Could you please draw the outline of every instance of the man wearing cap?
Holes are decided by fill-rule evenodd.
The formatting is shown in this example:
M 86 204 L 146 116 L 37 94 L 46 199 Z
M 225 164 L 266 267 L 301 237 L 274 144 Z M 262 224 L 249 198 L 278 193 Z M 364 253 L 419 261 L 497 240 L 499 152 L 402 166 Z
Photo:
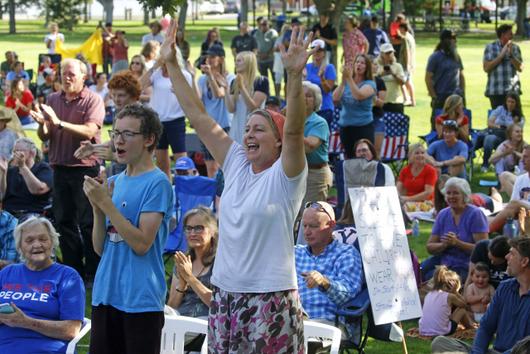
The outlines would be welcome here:
M 497 28 L 496 32 L 498 39 L 494 42 L 487 45 L 484 52 L 483 61 L 483 69 L 488 75 L 488 79 L 485 94 L 490 100 L 491 108 L 494 109 L 504 104 L 506 99 L 506 93 L 511 91 L 521 95 L 521 85 L 518 72 L 522 72 L 523 64 L 520 47 L 516 44 L 512 42 L 513 36 L 512 25 L 504 24 Z
M 464 97 L 465 93 L 465 81 L 462 61 L 457 51 L 456 44 L 456 34 L 449 30 L 444 29 L 440 35 L 440 41 L 429 58 L 427 64 L 425 80 L 429 96 L 431 97 L 431 105 L 432 109 L 431 120 L 431 130 L 435 129 L 434 121 L 435 115 L 435 110 L 443 108 L 446 98 L 453 94 L 457 94 Z
M 257 45 L 257 57 L 258 67 L 259 71 L 262 76 L 268 77 L 268 71 L 272 72 L 271 73 L 272 77 L 274 77 L 273 69 L 274 55 L 274 45 L 278 37 L 278 33 L 274 29 L 270 28 L 269 23 L 267 19 L 262 19 L 259 23 L 259 29 L 254 32 L 254 37 L 256 41 Z
M 12 116 L 7 108 L 0 107 L 0 159 L 10 160 L 14 144 L 17 138 L 17 135 L 14 131 L 7 127 L 7 123 L 8 123 L 12 120 Z
M 266 101 L 265 104 L 265 109 L 273 111 L 279 113 L 281 113 L 281 105 L 282 107 L 281 100 L 276 96 L 269 96 Z
M 182 157 L 181 157 L 176 161 L 175 166 L 175 168 L 174 168 L 177 175 L 186 176 L 194 176 L 199 174 L 195 164 L 192 159 L 186 156 Z
M 94 277 L 99 260 L 92 246 L 92 233 L 93 219 L 92 208 L 83 191 L 83 183 L 85 176 L 96 177 L 99 172 L 99 165 L 97 159 L 86 159 L 80 160 L 74 157 L 74 153 L 83 140 L 89 140 L 95 143 L 100 143 L 101 128 L 105 114 L 104 104 L 101 98 L 83 85 L 87 76 L 86 65 L 77 59 L 66 59 L 61 63 L 63 91 L 48 95 L 47 105 L 41 103 L 40 110 L 30 112 L 31 116 L 39 125 L 37 133 L 42 141 L 50 140 L 49 155 L 50 164 L 54 170 L 54 184 L 53 207 L 58 231 L 61 235 L 60 244 L 64 263 L 76 269 L 80 275 L 90 282 Z
M 151 33 L 147 34 L 142 37 L 142 46 L 143 46 L 149 41 L 153 40 L 158 42 L 162 44 L 164 40 L 164 36 L 161 32 L 162 28 L 161 24 L 157 21 L 154 21 L 149 24 L 149 27 L 151 31 Z
M 380 52 L 381 45 L 385 43 L 389 43 L 388 37 L 386 33 L 378 27 L 378 20 L 377 16 L 372 16 L 369 27 L 364 29 L 363 32 L 369 43 L 369 47 L 368 54 L 376 57 L 379 56 Z
M 251 51 L 255 53 L 257 52 L 257 43 L 255 38 L 250 35 L 249 31 L 249 27 L 247 22 L 241 22 L 239 26 L 239 34 L 233 37 L 231 44 L 231 48 L 234 59 L 238 53 L 245 51 Z
M 334 211 L 329 203 L 318 201 L 306 203 L 302 219 L 303 235 L 307 245 L 295 245 L 295 260 L 298 288 L 302 305 L 311 320 L 318 320 L 334 326 L 337 309 L 354 297 L 361 291 L 364 278 L 360 254 L 354 246 L 342 243 L 333 239 L 332 233 L 336 224 Z
M 428 155 L 426 157 L 427 162 L 441 171 L 441 173 L 464 178 L 466 177 L 465 164 L 468 157 L 468 146 L 463 142 L 457 139 L 458 126 L 455 120 L 447 120 L 443 122 L 442 133 L 443 139 L 436 141 L 429 146 L 427 151 Z

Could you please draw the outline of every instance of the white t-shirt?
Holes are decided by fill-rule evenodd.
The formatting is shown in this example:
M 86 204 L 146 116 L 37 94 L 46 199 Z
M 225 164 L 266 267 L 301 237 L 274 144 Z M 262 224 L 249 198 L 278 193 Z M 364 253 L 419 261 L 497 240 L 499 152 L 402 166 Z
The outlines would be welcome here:
M 530 202 L 530 178 L 528 173 L 525 173 L 516 177 L 510 201 L 516 200 Z
M 161 122 L 167 122 L 186 116 L 180 105 L 175 95 L 170 79 L 163 76 L 161 69 L 157 69 L 151 76 L 152 92 L 149 104 L 158 114 Z M 192 76 L 185 70 L 182 71 L 190 87 L 192 83 Z
M 48 47 L 48 53 L 51 54 L 55 54 L 55 47 L 57 39 L 58 39 L 62 42 L 64 42 L 65 39 L 63 33 L 51 34 L 52 33 L 45 35 L 44 42 L 47 43 L 49 39 L 51 42 L 49 49 Z
M 212 275 L 211 283 L 225 291 L 240 293 L 263 293 L 297 289 L 297 283 L 294 258 L 293 224 L 300 207 L 306 189 L 307 169 L 292 179 L 286 176 L 279 158 L 269 169 L 257 174 L 254 173 L 242 146 L 234 142 L 229 149 L 223 167 L 225 186 L 221 200 L 219 224 L 219 242 Z
M 142 46 L 144 46 L 147 42 L 152 40 L 155 41 L 159 42 L 161 45 L 164 41 L 164 35 L 161 33 L 156 34 L 158 35 L 152 35 L 154 34 L 150 33 L 145 35 L 142 37 Z
M 105 84 L 105 85 L 101 91 L 98 91 L 97 89 L 97 85 L 91 85 L 89 88 L 91 91 L 99 95 L 104 103 L 105 103 L 105 100 L 109 94 L 109 90 L 107 84 Z M 112 100 L 109 100 L 106 105 L 107 106 L 113 106 L 114 104 Z

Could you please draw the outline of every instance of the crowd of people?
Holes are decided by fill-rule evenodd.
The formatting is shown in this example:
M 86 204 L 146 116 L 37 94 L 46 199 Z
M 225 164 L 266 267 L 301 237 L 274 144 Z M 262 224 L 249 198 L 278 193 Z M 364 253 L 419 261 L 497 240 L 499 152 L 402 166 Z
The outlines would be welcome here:
M 21 354 L 38 345 L 43 350 L 61 352 L 80 329 L 84 315 L 85 288 L 92 288 L 91 353 L 159 353 L 165 303 L 182 315 L 209 319 L 208 345 L 210 352 L 304 352 L 303 318 L 340 326 L 346 337 L 357 333 L 343 317 L 337 322 L 337 310 L 358 295 L 365 284 L 360 251 L 333 234 L 354 220 L 340 217 L 329 192 L 334 184 L 333 162 L 338 158 L 329 145 L 333 133 L 339 134 L 345 159 L 360 161 L 360 168 L 344 168 L 345 179 L 366 186 L 396 186 L 405 215 L 409 205 L 425 205 L 434 210 L 435 221 L 425 247 L 430 256 L 422 262 L 419 282 L 425 292 L 423 315 L 419 322 L 420 335 L 433 336 L 432 352 L 485 353 L 495 334 L 493 350 L 500 353 L 525 344 L 517 343 L 530 335 L 530 200 L 530 146 L 523 141 L 524 117 L 520 101 L 522 57 L 510 25 L 498 26 L 497 39 L 484 49 L 483 64 L 488 80 L 485 92 L 491 106 L 485 130 L 472 131 L 471 116 L 466 108 L 464 71 L 454 32 L 444 29 L 426 67 L 425 82 L 431 101 L 431 131 L 426 142 L 408 145 L 408 164 L 396 175 L 390 166 L 380 161 L 382 141 L 388 131 L 384 119 L 390 114 L 402 117 L 417 101 L 412 79 L 416 68 L 414 31 L 403 14 L 398 15 L 386 33 L 375 16 L 360 24 L 355 18 L 347 19 L 342 37 L 343 57 L 337 58 L 338 35 L 327 14 L 320 14 L 318 23 L 306 31 L 296 16 L 276 31 L 267 19 L 261 17 L 255 30 L 243 21 L 230 44 L 232 58 L 228 59 L 218 27 L 209 30 L 195 62 L 190 57 L 190 45 L 174 20 L 165 28 L 157 21 L 149 25 L 151 32 L 142 37 L 142 51 L 129 59 L 127 33 L 113 30 L 111 22 L 102 26 L 104 70 L 98 73 L 84 58 L 56 60 L 55 43 L 66 40 L 54 23 L 44 41 L 50 55 L 42 56 L 35 86 L 16 53 L 8 50 L 0 71 L 7 107 L 0 109 L 0 298 L 0 346 Z M 199 137 L 206 175 L 219 182 L 220 204 L 194 207 L 184 215 L 176 214 L 172 175 L 194 175 L 198 172 L 186 143 L 186 121 Z M 500 185 L 486 194 L 473 192 L 467 179 L 467 166 L 478 149 L 484 149 L 482 173 L 493 167 Z M 163 258 L 166 240 L 174 226 L 173 218 L 181 218 L 188 251 L 175 253 L 170 285 L 167 290 Z M 446 337 L 460 328 L 478 328 L 473 345 Z M 23 129 L 36 129 L 41 145 L 23 136 Z M 186 336 L 187 349 L 200 347 L 202 337 Z M 102 135 L 104 124 L 112 124 L 107 140 Z M 234 73 L 227 70 L 227 61 L 234 59 Z M 503 206 L 502 191 L 511 197 Z M 54 251 L 60 246 L 60 260 Z

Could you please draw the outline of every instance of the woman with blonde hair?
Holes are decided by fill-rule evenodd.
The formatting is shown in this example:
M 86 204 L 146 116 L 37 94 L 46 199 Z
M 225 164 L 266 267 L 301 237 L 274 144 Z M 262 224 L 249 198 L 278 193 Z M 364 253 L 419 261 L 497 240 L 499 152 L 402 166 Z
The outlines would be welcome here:
M 134 55 L 131 60 L 129 67 L 129 69 L 135 78 L 138 80 L 146 73 L 147 69 L 145 60 L 143 55 Z M 140 102 L 145 103 L 149 103 L 152 92 L 152 87 L 145 87 L 142 91 L 140 97 Z M 146 43 L 146 47 L 150 42 L 156 43 L 159 47 L 159 43 L 154 41 L 150 41 Z
M 437 133 L 438 138 L 441 139 L 442 137 L 442 132 L 443 122 L 447 120 L 453 120 L 457 122 L 458 128 L 458 139 L 468 143 L 469 139 L 469 118 L 465 115 L 464 110 L 464 106 L 462 97 L 458 95 L 454 94 L 446 99 L 443 109 L 443 113 L 435 118 L 435 129 Z
M 408 157 L 409 164 L 400 171 L 397 187 L 400 198 L 401 201 L 406 202 L 410 201 L 419 202 L 427 200 L 433 200 L 435 186 L 437 178 L 437 172 L 435 168 L 426 163 L 425 155 L 426 151 L 422 143 L 411 144 L 409 148 Z
M 233 114 L 233 118 L 229 136 L 238 143 L 242 143 L 243 136 L 245 132 L 245 127 L 249 113 L 259 108 L 264 108 L 265 101 L 269 94 L 269 85 L 268 78 L 259 75 L 257 65 L 256 55 L 252 52 L 248 51 L 244 51 L 237 54 L 235 64 L 236 78 L 232 82 L 229 89 L 229 94 L 224 96 L 226 106 L 229 112 Z M 224 87 L 228 88 L 227 82 Z

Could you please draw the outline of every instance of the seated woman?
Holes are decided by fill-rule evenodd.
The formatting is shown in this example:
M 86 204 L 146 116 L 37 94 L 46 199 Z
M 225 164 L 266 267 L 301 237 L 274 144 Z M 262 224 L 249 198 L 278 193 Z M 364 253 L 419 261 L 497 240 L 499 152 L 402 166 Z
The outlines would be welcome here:
M 409 164 L 401 170 L 397 184 L 398 193 L 402 202 L 419 202 L 427 200 L 433 200 L 434 194 L 434 190 L 437 178 L 437 172 L 435 168 L 426 163 L 425 153 L 426 153 L 424 146 L 420 143 L 416 143 L 409 147 L 408 156 Z
M 452 120 L 456 122 L 458 127 L 458 133 L 457 138 L 465 142 L 469 142 L 469 118 L 465 115 L 464 110 L 463 100 L 461 96 L 455 94 L 448 97 L 445 101 L 442 114 L 435 118 L 435 129 L 437 134 L 438 140 L 443 138 L 442 130 L 443 132 L 443 122 L 448 120 Z
M 59 246 L 58 235 L 51 223 L 47 219 L 31 217 L 17 227 L 15 231 L 15 242 L 17 250 L 25 262 L 10 265 L 0 271 L 0 303 L 9 304 L 14 312 L 10 313 L 0 313 L 0 346 L 2 352 L 22 354 L 39 352 L 46 353 L 65 353 L 68 342 L 79 333 L 84 316 L 85 304 L 85 291 L 82 279 L 75 270 L 67 266 L 57 263 L 53 259 L 54 249 Z
M 496 174 L 500 176 L 504 172 L 516 172 L 516 170 L 522 171 L 524 170 L 522 158 L 522 154 L 525 143 L 523 139 L 523 130 L 521 126 L 517 124 L 512 124 L 506 129 L 507 140 L 503 141 L 496 150 L 494 154 L 489 159 L 489 163 L 494 164 Z M 515 173 L 514 175 L 514 182 L 515 180 Z
M 373 144 L 367 139 L 361 139 L 356 142 L 354 146 L 355 158 L 363 158 L 369 161 L 373 160 L 378 161 L 378 155 Z M 384 168 L 385 172 L 385 181 L 384 186 L 395 186 L 395 177 L 391 169 L 388 165 L 382 164 Z
M 453 176 L 466 177 L 465 165 L 468 155 L 468 146 L 462 141 L 457 139 L 458 126 L 456 121 L 452 120 L 447 120 L 443 122 L 443 127 L 442 132 L 443 140 L 439 140 L 432 143 L 428 148 L 427 152 L 428 154 L 426 159 L 429 164 L 441 171 L 441 173 L 447 173 Z
M 30 116 L 29 113 L 33 107 L 33 103 L 34 97 L 30 90 L 25 87 L 24 80 L 21 78 L 16 78 L 11 82 L 11 86 L 10 95 L 6 99 L 5 103 L 6 107 L 14 109 L 20 121 L 23 126 L 29 126 L 33 124 L 36 124 Z
M 207 318 L 212 291 L 210 282 L 217 245 L 218 230 L 217 221 L 210 209 L 201 206 L 187 212 L 183 220 L 183 226 L 189 250 L 187 255 L 177 251 L 174 257 L 175 263 L 175 271 L 172 277 L 169 298 L 167 304 L 177 310 L 181 316 L 200 317 Z
M 471 188 L 466 180 L 456 177 L 448 178 L 442 191 L 445 196 L 445 200 L 448 206 L 438 213 L 429 239 L 426 246 L 427 250 L 432 256 L 425 260 L 421 265 L 423 281 L 432 278 L 436 266 L 441 264 L 458 273 L 464 282 L 467 276 L 470 257 L 476 242 L 483 239 L 487 239 L 489 230 L 486 216 L 479 208 L 471 204 Z
M 13 150 L 13 157 L 11 165 L 8 169 L 7 162 L 0 161 L 0 194 L 3 198 L 3 208 L 20 220 L 29 214 L 43 215 L 44 209 L 50 204 L 51 191 L 53 184 L 53 173 L 49 164 L 40 160 L 39 152 L 36 146 L 32 140 L 28 138 L 20 138 L 15 143 Z
M 522 128 L 524 123 L 524 119 L 521 114 L 521 110 L 517 103 L 519 100 L 518 95 L 514 93 L 508 93 L 506 96 L 506 101 L 503 105 L 498 107 L 491 112 L 488 119 L 488 128 L 480 133 L 477 137 L 475 144 L 475 150 L 483 147 L 484 151 L 483 162 L 481 170 L 484 172 L 488 170 L 491 155 L 494 149 L 497 149 L 500 143 L 507 139 L 507 127 L 513 124 L 517 124 Z

